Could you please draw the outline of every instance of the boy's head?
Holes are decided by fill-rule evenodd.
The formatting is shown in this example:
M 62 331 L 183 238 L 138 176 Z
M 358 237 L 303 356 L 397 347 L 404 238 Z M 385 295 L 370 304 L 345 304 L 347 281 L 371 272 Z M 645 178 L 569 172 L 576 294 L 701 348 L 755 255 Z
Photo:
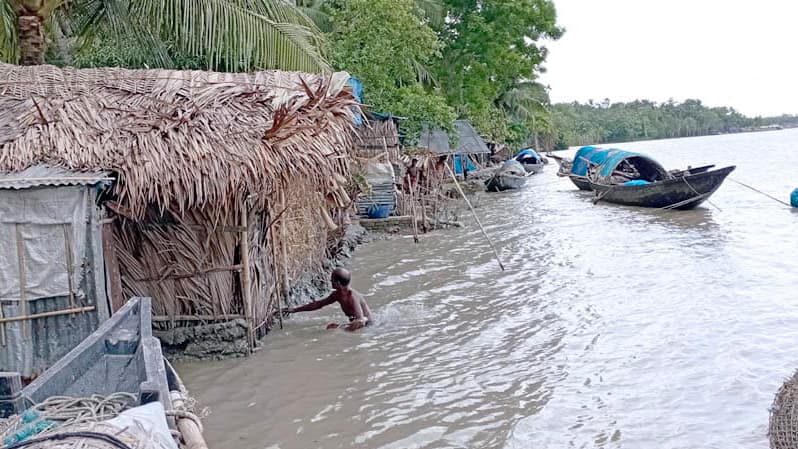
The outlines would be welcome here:
M 337 268 L 331 273 L 331 278 L 332 288 L 336 289 L 349 286 L 351 279 L 351 274 L 346 270 L 342 268 Z

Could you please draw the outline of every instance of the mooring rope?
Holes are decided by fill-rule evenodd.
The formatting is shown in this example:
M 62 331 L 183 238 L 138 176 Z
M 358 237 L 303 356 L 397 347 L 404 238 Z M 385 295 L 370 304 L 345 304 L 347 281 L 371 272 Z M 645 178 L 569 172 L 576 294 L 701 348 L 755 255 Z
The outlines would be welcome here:
M 698 195 L 679 202 L 666 206 L 662 207 L 661 209 L 667 210 L 671 210 L 682 206 L 690 203 L 694 201 L 702 198 L 708 196 L 708 194 L 698 194 Z
M 43 436 L 55 432 L 60 427 L 99 422 L 114 418 L 137 402 L 136 396 L 129 393 L 115 393 L 108 396 L 94 395 L 90 397 L 81 398 L 61 396 L 55 396 L 33 406 L 25 413 L 11 417 L 0 428 L 0 444 L 20 430 L 33 424 L 40 423 L 41 429 L 39 435 Z
M 723 210 L 713 203 L 708 199 L 709 195 L 709 193 L 704 194 L 700 194 L 687 180 L 686 177 L 682 176 L 682 179 L 695 194 L 699 196 L 699 197 L 703 195 L 703 196 L 707 197 L 706 201 L 711 205 L 717 209 L 721 212 Z
M 763 195 L 780 203 L 789 207 L 793 207 L 790 204 L 755 188 L 732 178 L 728 178 L 732 181 L 745 187 Z

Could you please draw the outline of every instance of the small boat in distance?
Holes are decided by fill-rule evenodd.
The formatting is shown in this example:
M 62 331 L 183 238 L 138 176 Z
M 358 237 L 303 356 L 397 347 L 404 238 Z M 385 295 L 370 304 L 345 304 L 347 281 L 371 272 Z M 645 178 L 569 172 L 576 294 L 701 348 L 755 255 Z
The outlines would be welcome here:
M 485 182 L 487 192 L 498 192 L 507 190 L 520 189 L 526 182 L 527 173 L 521 164 L 514 160 L 509 160 L 504 162 L 502 166 L 488 179 Z
M 718 189 L 725 179 L 736 168 L 732 166 L 713 170 L 714 165 L 668 171 L 654 159 L 642 154 L 616 149 L 603 149 L 595 147 L 583 147 L 578 151 L 574 160 L 570 161 L 564 158 L 556 158 L 560 166 L 559 176 L 568 176 L 580 190 L 592 190 L 596 192 L 594 203 L 601 201 L 633 206 L 669 209 L 691 209 L 705 201 Z M 568 174 L 564 173 L 569 166 Z
M 549 163 L 548 159 L 542 156 L 531 148 L 526 148 L 519 152 L 513 159 L 517 161 L 521 164 L 527 173 L 532 173 L 532 174 L 541 172 L 545 166 Z

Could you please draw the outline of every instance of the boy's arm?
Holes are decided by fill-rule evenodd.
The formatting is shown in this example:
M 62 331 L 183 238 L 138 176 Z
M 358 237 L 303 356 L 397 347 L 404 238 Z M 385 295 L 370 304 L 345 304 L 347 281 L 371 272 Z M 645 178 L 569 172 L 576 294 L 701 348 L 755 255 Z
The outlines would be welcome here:
M 330 294 L 329 296 L 323 299 L 306 304 L 295 308 L 286 309 L 286 313 L 291 313 L 312 311 L 317 310 L 334 303 L 336 301 L 333 294 Z
M 349 331 L 354 331 L 359 329 L 365 326 L 368 321 L 364 315 L 363 310 L 361 306 L 359 298 L 354 298 L 354 302 L 353 306 L 355 319 L 347 325 L 345 329 Z

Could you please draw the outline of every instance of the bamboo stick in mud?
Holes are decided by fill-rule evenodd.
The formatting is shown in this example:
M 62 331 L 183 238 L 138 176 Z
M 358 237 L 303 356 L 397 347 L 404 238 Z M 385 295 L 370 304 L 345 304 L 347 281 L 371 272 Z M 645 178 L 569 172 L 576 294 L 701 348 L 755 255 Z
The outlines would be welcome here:
M 254 339 L 250 281 L 249 238 L 249 226 L 248 207 L 245 199 L 241 204 L 241 226 L 244 228 L 240 235 L 240 246 L 242 265 L 242 270 L 240 273 L 242 296 L 244 309 L 247 325 L 247 333 L 248 349 L 251 354 L 254 348 Z
M 473 215 L 481 231 L 485 237 L 494 254 L 499 265 L 502 271 L 505 271 L 505 268 L 496 249 L 491 240 L 480 221 L 471 203 L 468 199 L 457 180 L 455 175 L 451 167 L 447 163 L 446 165 L 447 169 L 452 178 L 457 189 L 465 201 Z

